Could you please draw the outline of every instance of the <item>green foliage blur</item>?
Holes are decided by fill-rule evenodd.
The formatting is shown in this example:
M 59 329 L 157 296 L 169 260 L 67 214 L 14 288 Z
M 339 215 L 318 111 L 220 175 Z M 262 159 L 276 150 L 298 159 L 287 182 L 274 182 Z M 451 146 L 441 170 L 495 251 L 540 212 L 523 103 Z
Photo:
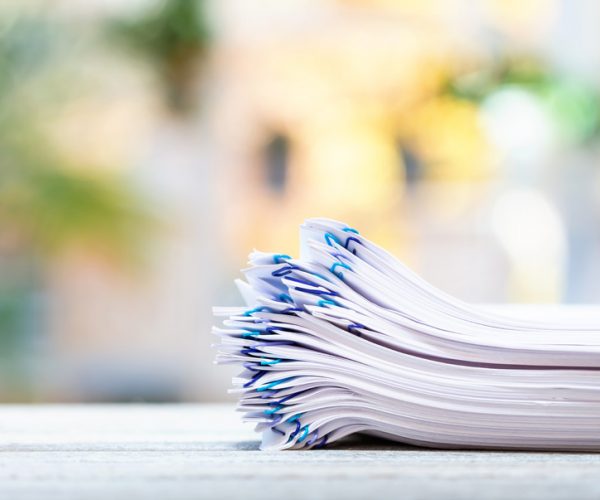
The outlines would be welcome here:
M 43 293 L 47 264 L 74 245 L 88 247 L 128 266 L 140 257 L 143 240 L 149 237 L 154 222 L 146 201 L 123 177 L 114 173 L 104 173 L 94 165 L 71 165 L 57 152 L 44 132 L 45 118 L 77 91 L 60 72 L 65 48 L 70 43 L 60 23 L 50 15 L 26 15 L 0 18 L 0 368 L 5 369 L 17 358 L 11 355 L 19 345 L 19 338 L 41 328 L 35 318 L 40 311 L 39 298 Z
M 43 131 L 44 106 L 51 108 L 53 99 L 66 98 L 55 96 L 46 76 L 55 70 L 61 56 L 59 26 L 43 19 L 16 19 L 0 28 L 0 234 L 7 231 L 19 233 L 19 239 L 29 246 L 28 250 L 44 257 L 61 251 L 71 243 L 86 240 L 126 256 L 135 241 L 148 226 L 148 218 L 142 198 L 118 175 L 101 173 L 91 165 L 70 165 L 55 151 Z
M 195 0 L 170 0 L 156 3 L 145 12 L 131 19 L 114 19 L 108 23 L 107 32 L 110 42 L 136 56 L 140 56 L 148 62 L 156 74 L 161 84 L 168 107 L 174 112 L 180 115 L 186 115 L 194 111 L 196 100 L 194 95 L 202 64 L 207 54 L 211 39 L 203 1 Z
M 575 146 L 585 144 L 600 137 L 600 95 L 594 87 L 581 81 L 556 74 L 537 58 L 511 56 L 513 57 L 500 57 L 484 66 L 471 71 L 460 72 L 450 75 L 444 88 L 444 92 L 458 99 L 465 99 L 480 104 L 493 93 L 504 88 L 516 88 L 524 90 L 536 97 L 546 109 L 567 143 Z

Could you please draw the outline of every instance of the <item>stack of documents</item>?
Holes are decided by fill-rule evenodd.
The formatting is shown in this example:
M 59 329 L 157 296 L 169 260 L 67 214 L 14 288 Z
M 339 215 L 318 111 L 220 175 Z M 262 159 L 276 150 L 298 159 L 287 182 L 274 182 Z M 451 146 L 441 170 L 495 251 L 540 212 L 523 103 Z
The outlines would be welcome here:
M 300 259 L 281 254 L 254 252 L 238 285 L 247 307 L 216 308 L 216 314 L 228 317 L 214 331 L 219 337 L 217 362 L 239 364 L 244 370 L 234 381 L 245 420 L 255 422 L 265 449 L 293 449 L 322 447 L 352 433 L 364 433 L 428 447 L 581 450 L 600 450 L 600 310 L 561 309 L 549 314 L 522 309 L 512 314 L 498 308 L 470 305 L 441 292 L 405 267 L 402 263 L 343 223 L 325 219 L 310 219 L 302 225 Z

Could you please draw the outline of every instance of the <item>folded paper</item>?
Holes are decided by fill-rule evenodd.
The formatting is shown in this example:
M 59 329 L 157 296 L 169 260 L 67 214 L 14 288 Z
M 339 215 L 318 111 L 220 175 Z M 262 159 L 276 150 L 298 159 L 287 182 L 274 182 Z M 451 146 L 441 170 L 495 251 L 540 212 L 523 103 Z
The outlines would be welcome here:
M 467 304 L 433 287 L 389 254 L 346 225 L 329 219 L 309 219 L 302 225 L 300 259 L 281 254 L 255 252 L 250 255 L 250 268 L 243 270 L 246 280 L 237 282 L 246 307 L 215 308 L 215 314 L 228 317 L 214 331 L 219 337 L 217 362 L 239 364 L 244 370 L 234 381 L 245 420 L 255 422 L 265 449 L 294 449 L 322 447 L 352 433 L 364 433 L 427 447 L 577 450 L 600 450 L 600 310 L 562 309 L 561 314 L 496 308 Z

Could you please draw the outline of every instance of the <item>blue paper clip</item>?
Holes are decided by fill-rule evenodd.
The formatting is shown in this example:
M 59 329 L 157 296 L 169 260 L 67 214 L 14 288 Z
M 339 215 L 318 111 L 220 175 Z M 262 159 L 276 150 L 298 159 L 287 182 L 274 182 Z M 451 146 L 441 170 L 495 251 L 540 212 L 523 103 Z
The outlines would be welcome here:
M 260 364 L 260 365 L 264 366 L 268 366 L 277 364 L 281 362 L 283 360 L 279 359 L 275 359 L 271 360 L 265 359 L 261 359 Z
M 273 260 L 275 264 L 278 264 L 286 260 L 291 259 L 291 256 L 290 256 L 286 254 L 277 254 L 273 255 Z
M 323 307 L 326 305 L 330 305 L 339 306 L 341 305 L 332 300 L 327 299 L 323 299 L 318 301 L 317 305 L 321 307 Z
M 293 299 L 292 298 L 289 294 L 281 293 L 278 297 L 281 301 L 289 303 L 293 303 Z
M 352 269 L 348 264 L 341 262 L 335 262 L 330 268 L 330 272 L 336 275 L 338 278 L 343 279 L 343 275 L 341 272 L 337 272 L 334 270 L 338 267 L 341 267 L 348 270 L 352 270 Z
M 264 410 L 264 414 L 269 416 L 274 414 L 282 408 L 284 407 L 280 405 L 274 408 L 270 409 Z
M 267 384 L 256 389 L 258 393 L 259 392 L 262 392 L 272 388 L 273 387 L 291 380 L 291 377 L 288 378 L 280 379 Z
M 270 311 L 270 308 L 266 306 L 260 306 L 249 310 L 243 313 L 243 316 L 251 316 L 253 313 L 258 312 L 266 311 Z
M 254 337 L 261 334 L 263 332 L 259 330 L 249 330 L 241 334 L 241 337 L 244 338 Z
M 333 246 L 333 244 L 331 242 L 333 241 L 339 245 L 342 245 L 341 241 L 333 234 L 328 232 L 327 231 L 324 235 L 325 240 L 326 242 L 329 246 Z
M 298 439 L 298 442 L 301 442 L 307 437 L 308 433 L 308 429 L 309 425 L 305 425 L 303 429 L 302 433 Z

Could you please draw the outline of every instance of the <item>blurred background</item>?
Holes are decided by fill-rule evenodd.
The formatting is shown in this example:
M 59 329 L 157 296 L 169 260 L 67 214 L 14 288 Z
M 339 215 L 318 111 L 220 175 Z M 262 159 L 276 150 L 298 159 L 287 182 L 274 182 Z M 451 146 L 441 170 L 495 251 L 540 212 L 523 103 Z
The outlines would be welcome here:
M 212 365 L 211 306 L 240 303 L 233 282 L 251 249 L 297 254 L 297 226 L 308 216 L 325 216 L 343 220 L 400 257 L 432 283 L 462 299 L 475 302 L 599 303 L 600 299 L 600 33 L 600 3 L 593 0 L 450 0 L 5 0 L 0 3 L 0 402 L 207 401 L 226 399 L 231 371 Z

